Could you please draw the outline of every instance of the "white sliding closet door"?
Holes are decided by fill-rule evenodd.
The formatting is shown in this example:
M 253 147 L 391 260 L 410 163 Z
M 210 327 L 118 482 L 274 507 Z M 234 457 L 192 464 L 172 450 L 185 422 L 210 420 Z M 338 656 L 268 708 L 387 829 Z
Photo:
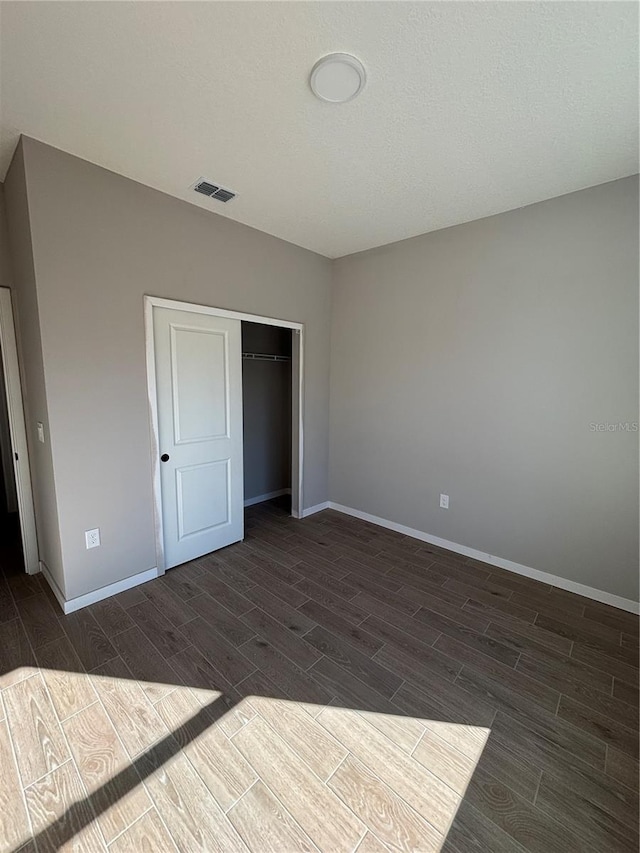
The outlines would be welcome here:
M 241 324 L 239 320 L 185 311 L 154 307 L 153 314 L 160 466 L 160 472 L 165 568 L 181 564 L 242 539 L 243 535 L 243 450 Z

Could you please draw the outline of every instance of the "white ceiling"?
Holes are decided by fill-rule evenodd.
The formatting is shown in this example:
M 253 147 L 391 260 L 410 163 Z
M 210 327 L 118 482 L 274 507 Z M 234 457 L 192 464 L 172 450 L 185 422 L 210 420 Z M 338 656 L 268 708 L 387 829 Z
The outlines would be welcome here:
M 638 168 L 638 4 L 631 2 L 284 2 L 136 2 L 2 2 L 0 179 L 4 176 L 19 133 L 24 133 L 160 190 L 331 257 L 338 256 L 514 208 L 637 172 Z M 308 72 L 319 57 L 333 51 L 353 52 L 365 63 L 369 79 L 365 91 L 351 104 L 334 105 L 315 100 L 308 87 Z M 239 197 L 224 207 L 187 189 L 201 175 L 237 190 Z

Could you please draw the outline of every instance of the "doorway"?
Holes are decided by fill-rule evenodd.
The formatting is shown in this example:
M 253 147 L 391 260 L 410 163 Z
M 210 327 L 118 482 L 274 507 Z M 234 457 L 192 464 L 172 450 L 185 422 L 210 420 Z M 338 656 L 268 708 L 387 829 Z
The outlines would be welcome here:
M 244 538 L 245 489 L 261 492 L 251 497 L 267 499 L 258 482 L 273 482 L 272 476 L 285 477 L 289 484 L 269 491 L 291 492 L 291 515 L 302 518 L 303 465 L 303 375 L 304 329 L 302 324 L 154 297 L 144 296 L 148 392 L 152 438 L 152 459 L 157 562 L 158 574 Z M 289 456 L 288 465 L 282 460 L 284 441 L 260 472 L 260 478 L 244 477 L 245 447 L 243 431 L 243 363 L 255 362 L 248 370 L 248 386 L 255 386 L 255 368 L 264 368 L 269 361 L 287 369 L 279 374 L 280 387 L 285 376 L 290 392 L 278 413 L 279 423 L 286 410 L 290 421 L 285 440 Z M 247 405 L 253 407 L 260 403 L 249 390 Z M 250 439 L 250 455 L 260 443 Z M 243 361 L 243 322 L 247 347 Z M 277 384 L 276 375 L 272 373 L 268 383 Z M 279 330 L 268 334 L 263 327 Z M 265 416 L 274 418 L 273 408 Z
M 3 559 L 17 571 L 33 574 L 39 572 L 39 560 L 23 401 L 21 377 L 19 367 L 11 293 L 8 288 L 0 287 L 0 474 L 2 481 L 0 501 L 0 531 Z

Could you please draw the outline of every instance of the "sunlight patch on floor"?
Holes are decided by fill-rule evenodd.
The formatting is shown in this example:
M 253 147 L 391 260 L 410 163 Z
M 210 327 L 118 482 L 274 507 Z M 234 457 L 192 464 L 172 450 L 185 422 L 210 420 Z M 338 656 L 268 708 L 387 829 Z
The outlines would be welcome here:
M 324 850 L 355 849 L 365 835 L 392 848 L 439 852 L 490 734 L 487 728 L 342 707 L 336 700 L 327 706 L 259 695 L 242 696 L 234 703 L 217 690 L 136 681 L 112 661 L 90 676 L 61 670 L 42 670 L 44 684 L 57 712 L 67 748 L 45 774 L 26 787 L 25 800 L 34 833 L 54 849 L 115 850 L 139 849 L 146 832 L 154 835 L 156 844 L 167 843 L 174 835 L 179 847 L 208 849 L 211 838 L 226 838 L 225 849 L 266 849 L 262 843 L 289 843 Z M 12 673 L 25 689 L 26 672 Z M 29 840 L 27 835 L 9 848 L 16 851 Z M 83 702 L 79 710 L 73 708 L 74 696 Z M 5 785 L 4 795 L 18 796 Z M 27 682 L 43 682 L 39 675 Z

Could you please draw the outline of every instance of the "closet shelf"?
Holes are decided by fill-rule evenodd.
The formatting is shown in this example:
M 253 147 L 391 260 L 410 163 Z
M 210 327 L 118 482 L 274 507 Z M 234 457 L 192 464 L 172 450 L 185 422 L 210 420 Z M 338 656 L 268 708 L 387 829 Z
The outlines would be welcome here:
M 292 357 L 288 356 L 274 355 L 268 354 L 242 352 L 242 360 L 255 360 L 275 362 L 290 362 Z

